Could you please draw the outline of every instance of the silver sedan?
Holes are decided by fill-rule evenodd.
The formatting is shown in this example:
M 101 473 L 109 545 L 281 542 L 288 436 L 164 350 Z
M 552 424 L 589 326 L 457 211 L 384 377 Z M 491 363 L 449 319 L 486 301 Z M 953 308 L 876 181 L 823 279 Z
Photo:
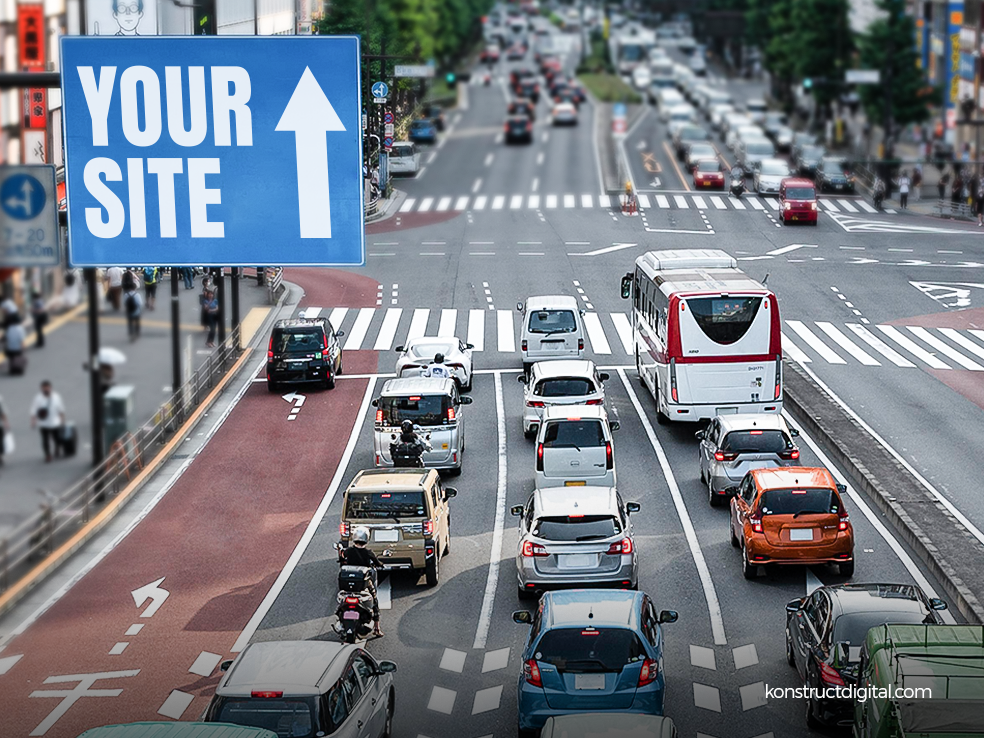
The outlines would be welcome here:
M 396 351 L 399 355 L 396 366 L 397 377 L 409 377 L 422 376 L 427 366 L 432 363 L 437 354 L 443 354 L 445 365 L 449 368 L 461 391 L 470 391 L 472 387 L 473 371 L 473 345 L 463 342 L 456 337 L 419 337 L 410 340 L 406 345 L 397 347 Z

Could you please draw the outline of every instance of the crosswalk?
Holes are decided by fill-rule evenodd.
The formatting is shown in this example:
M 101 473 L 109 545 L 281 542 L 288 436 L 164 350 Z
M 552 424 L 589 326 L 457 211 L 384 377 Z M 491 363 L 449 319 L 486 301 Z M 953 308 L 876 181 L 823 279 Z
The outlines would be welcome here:
M 984 330 L 864 324 L 856 322 L 838 324 L 828 321 L 807 322 L 787 318 L 782 333 L 782 345 L 786 357 L 796 362 L 845 366 L 953 369 L 984 372 Z M 473 345 L 476 353 L 513 355 L 517 353 L 520 316 L 515 310 L 432 308 L 333 308 L 309 307 L 302 313 L 306 317 L 326 316 L 336 330 L 343 330 L 342 344 L 345 351 L 365 349 L 389 351 L 411 339 L 428 336 L 456 336 Z M 634 355 L 631 321 L 627 314 L 590 311 L 584 314 L 586 350 L 597 359 L 608 357 L 621 362 Z
M 400 213 L 423 212 L 580 209 L 619 209 L 621 204 L 620 195 L 581 193 L 559 194 L 538 194 L 429 196 L 407 197 L 398 209 Z M 636 195 L 640 210 L 654 210 L 743 211 L 748 212 L 779 211 L 779 201 L 770 197 L 760 198 L 754 196 L 738 199 L 722 194 L 703 193 L 665 194 L 644 193 Z M 831 213 L 876 213 L 876 209 L 863 200 L 844 198 L 820 198 L 819 203 L 821 211 Z

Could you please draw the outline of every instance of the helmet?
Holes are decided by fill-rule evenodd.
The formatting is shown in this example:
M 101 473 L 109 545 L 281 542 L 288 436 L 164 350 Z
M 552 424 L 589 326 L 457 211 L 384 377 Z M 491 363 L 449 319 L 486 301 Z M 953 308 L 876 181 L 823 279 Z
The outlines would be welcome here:
M 445 358 L 443 354 L 439 353 L 435 355 L 434 359 L 435 363 L 443 363 Z
M 414 431 L 412 421 L 408 420 L 404 420 L 401 424 L 401 429 L 402 433 L 406 434 L 410 434 Z
M 351 536 L 351 540 L 353 544 L 363 545 L 368 543 L 370 534 L 368 528 L 360 526 L 354 529 Z

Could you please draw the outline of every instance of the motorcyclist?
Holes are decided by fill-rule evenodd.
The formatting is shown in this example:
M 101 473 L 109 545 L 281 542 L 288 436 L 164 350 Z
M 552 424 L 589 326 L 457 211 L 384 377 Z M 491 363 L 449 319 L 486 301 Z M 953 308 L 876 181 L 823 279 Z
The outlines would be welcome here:
M 744 185 L 744 169 L 737 163 L 731 170 L 730 174 L 732 186 L 733 189 L 737 185 L 743 187 Z
M 437 353 L 434 358 L 434 361 L 427 366 L 423 374 L 426 377 L 434 377 L 449 378 L 452 376 L 451 371 L 444 363 L 445 358 L 442 353 Z
M 343 549 L 340 558 L 342 564 L 350 566 L 356 566 L 374 569 L 382 569 L 383 565 L 376 556 L 367 546 L 369 539 L 369 529 L 363 526 L 359 526 L 352 531 L 351 540 L 351 545 Z M 373 603 L 374 637 L 380 637 L 384 635 L 380 628 L 380 617 L 377 593 L 374 578 L 370 578 L 368 582 L 369 591 L 372 595 Z
M 416 462 L 409 465 L 423 466 L 421 459 L 424 451 L 431 451 L 432 447 L 429 441 L 417 433 L 417 429 L 409 419 L 401 422 L 401 429 L 399 437 L 390 447 L 394 463 L 398 465 L 407 465 L 407 461 L 412 459 Z

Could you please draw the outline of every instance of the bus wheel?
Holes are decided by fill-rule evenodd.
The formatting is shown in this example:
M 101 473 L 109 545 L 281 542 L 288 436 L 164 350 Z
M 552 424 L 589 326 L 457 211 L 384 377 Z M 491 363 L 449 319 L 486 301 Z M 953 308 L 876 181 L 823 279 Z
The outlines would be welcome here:
M 655 397 L 656 395 L 655 405 L 657 420 L 658 425 L 666 425 L 670 419 L 661 411 L 659 404 L 659 385 L 657 381 L 656 386 L 656 390 Z

